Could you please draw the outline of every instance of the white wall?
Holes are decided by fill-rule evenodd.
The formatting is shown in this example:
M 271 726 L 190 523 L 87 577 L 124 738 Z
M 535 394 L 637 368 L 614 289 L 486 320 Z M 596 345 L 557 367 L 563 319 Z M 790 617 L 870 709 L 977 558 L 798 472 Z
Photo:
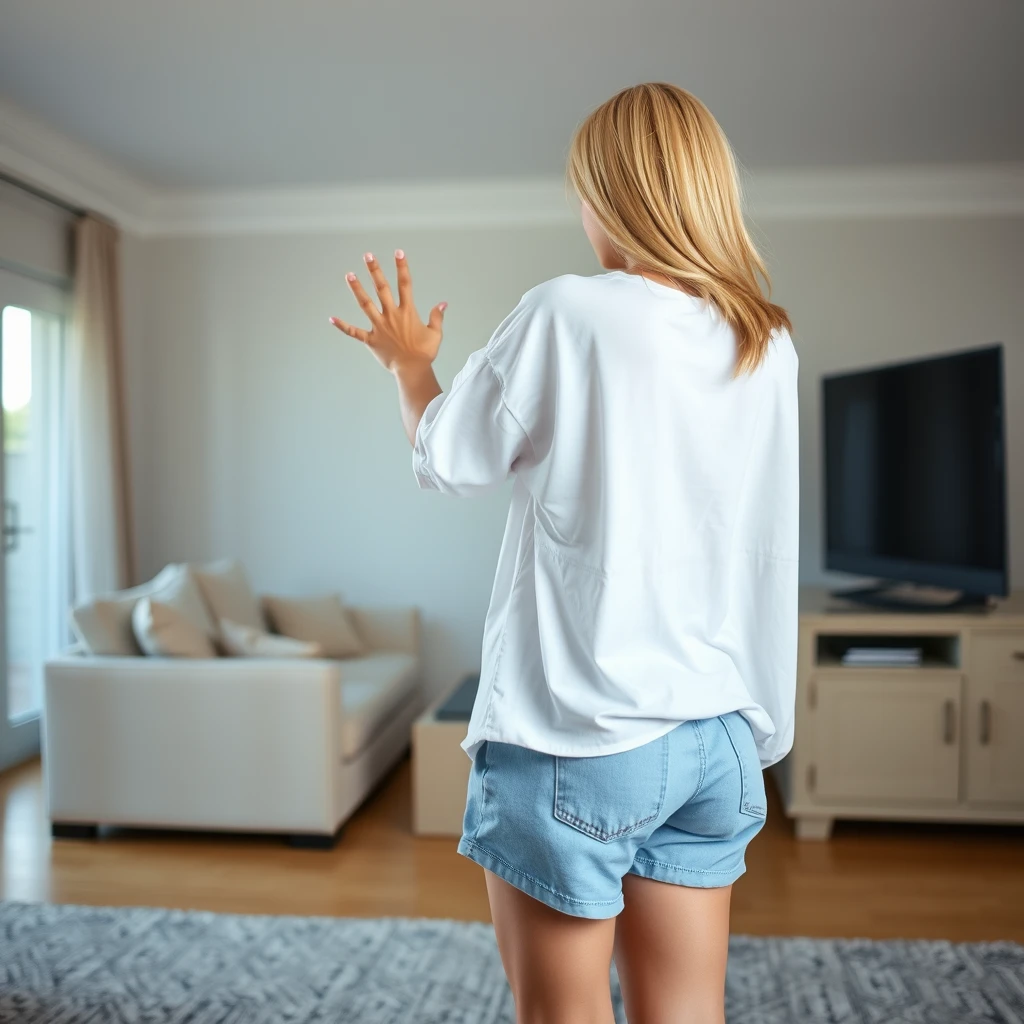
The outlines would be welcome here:
M 416 604 L 425 611 L 429 686 L 444 686 L 479 663 L 480 633 L 505 516 L 508 492 L 465 502 L 417 491 L 411 477 L 409 447 L 399 424 L 392 381 L 358 345 L 327 326 L 328 315 L 359 317 L 342 278 L 368 247 L 384 258 L 399 244 L 409 253 L 423 310 L 443 298 L 450 302 L 438 373 L 444 385 L 529 286 L 559 273 L 598 271 L 581 231 L 566 227 L 491 230 L 378 232 L 326 235 L 125 241 L 126 318 L 133 453 L 142 570 L 151 575 L 167 561 L 236 555 L 245 561 L 258 588 L 293 593 L 340 589 L 351 602 Z M 1015 579 L 1024 584 L 1024 351 L 1020 339 L 1024 316 L 1024 219 L 774 222 L 763 226 L 779 300 L 792 311 L 802 363 L 803 578 L 821 580 L 818 384 L 823 372 L 998 341 L 1006 342 L 1009 407 L 1011 549 Z

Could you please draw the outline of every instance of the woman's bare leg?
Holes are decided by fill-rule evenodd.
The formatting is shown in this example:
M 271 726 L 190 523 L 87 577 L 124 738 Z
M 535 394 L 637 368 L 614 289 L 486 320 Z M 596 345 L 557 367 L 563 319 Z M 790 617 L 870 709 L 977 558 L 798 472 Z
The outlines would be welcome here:
M 628 874 L 623 880 L 625 908 L 617 919 L 614 954 L 629 1024 L 724 1024 L 724 991 L 728 948 L 731 887 L 700 889 L 664 883 Z
M 490 907 L 500 953 L 516 1004 L 517 1024 L 614 1024 L 609 977 L 615 930 L 615 919 L 595 920 L 574 917 L 555 910 L 515 888 L 487 870 L 486 878 Z

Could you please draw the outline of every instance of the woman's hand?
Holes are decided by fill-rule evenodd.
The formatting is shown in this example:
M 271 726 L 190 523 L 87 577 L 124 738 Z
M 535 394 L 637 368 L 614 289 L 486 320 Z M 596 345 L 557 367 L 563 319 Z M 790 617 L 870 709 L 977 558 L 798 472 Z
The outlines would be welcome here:
M 392 373 L 397 381 L 401 416 L 407 436 L 414 446 L 419 425 L 428 404 L 442 392 L 431 366 L 441 343 L 443 313 L 448 303 L 440 303 L 432 309 L 427 324 L 422 323 L 413 301 L 411 276 L 403 250 L 395 250 L 399 295 L 399 303 L 395 305 L 386 277 L 371 253 L 363 255 L 382 308 L 378 307 L 364 291 L 355 273 L 346 273 L 346 278 L 360 306 L 372 325 L 369 331 L 357 328 L 333 316 L 329 320 L 336 328 L 367 345 L 382 365 Z
M 395 304 L 386 276 L 371 253 L 365 253 L 364 259 L 374 284 L 381 308 L 367 295 L 354 272 L 346 273 L 346 279 L 359 305 L 371 323 L 370 330 L 358 329 L 334 316 L 329 321 L 342 332 L 364 343 L 386 369 L 393 373 L 414 373 L 430 366 L 437 354 L 442 337 L 442 323 L 446 302 L 439 303 L 431 310 L 427 324 L 422 322 L 413 302 L 411 275 L 404 252 L 400 249 L 395 252 L 399 302 Z

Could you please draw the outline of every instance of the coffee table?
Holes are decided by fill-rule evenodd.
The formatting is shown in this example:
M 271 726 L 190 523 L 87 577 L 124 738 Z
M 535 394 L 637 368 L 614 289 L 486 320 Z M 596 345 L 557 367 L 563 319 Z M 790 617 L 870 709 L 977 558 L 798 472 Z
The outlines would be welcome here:
M 476 677 L 469 677 L 437 699 L 412 726 L 413 830 L 415 834 L 427 836 L 461 836 L 471 761 L 460 745 L 466 736 Z

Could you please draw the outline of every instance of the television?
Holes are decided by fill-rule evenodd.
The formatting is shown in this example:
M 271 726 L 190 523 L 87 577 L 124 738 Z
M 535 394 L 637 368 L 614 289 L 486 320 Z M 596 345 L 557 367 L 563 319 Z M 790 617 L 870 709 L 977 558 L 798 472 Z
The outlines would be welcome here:
M 825 567 L 830 570 L 880 578 L 891 583 L 848 592 L 845 596 L 876 604 L 900 603 L 885 596 L 892 583 L 921 585 L 951 591 L 950 606 L 981 602 L 1008 592 L 1005 440 L 1002 346 L 996 346 L 824 377 L 823 384 L 825 527 Z

